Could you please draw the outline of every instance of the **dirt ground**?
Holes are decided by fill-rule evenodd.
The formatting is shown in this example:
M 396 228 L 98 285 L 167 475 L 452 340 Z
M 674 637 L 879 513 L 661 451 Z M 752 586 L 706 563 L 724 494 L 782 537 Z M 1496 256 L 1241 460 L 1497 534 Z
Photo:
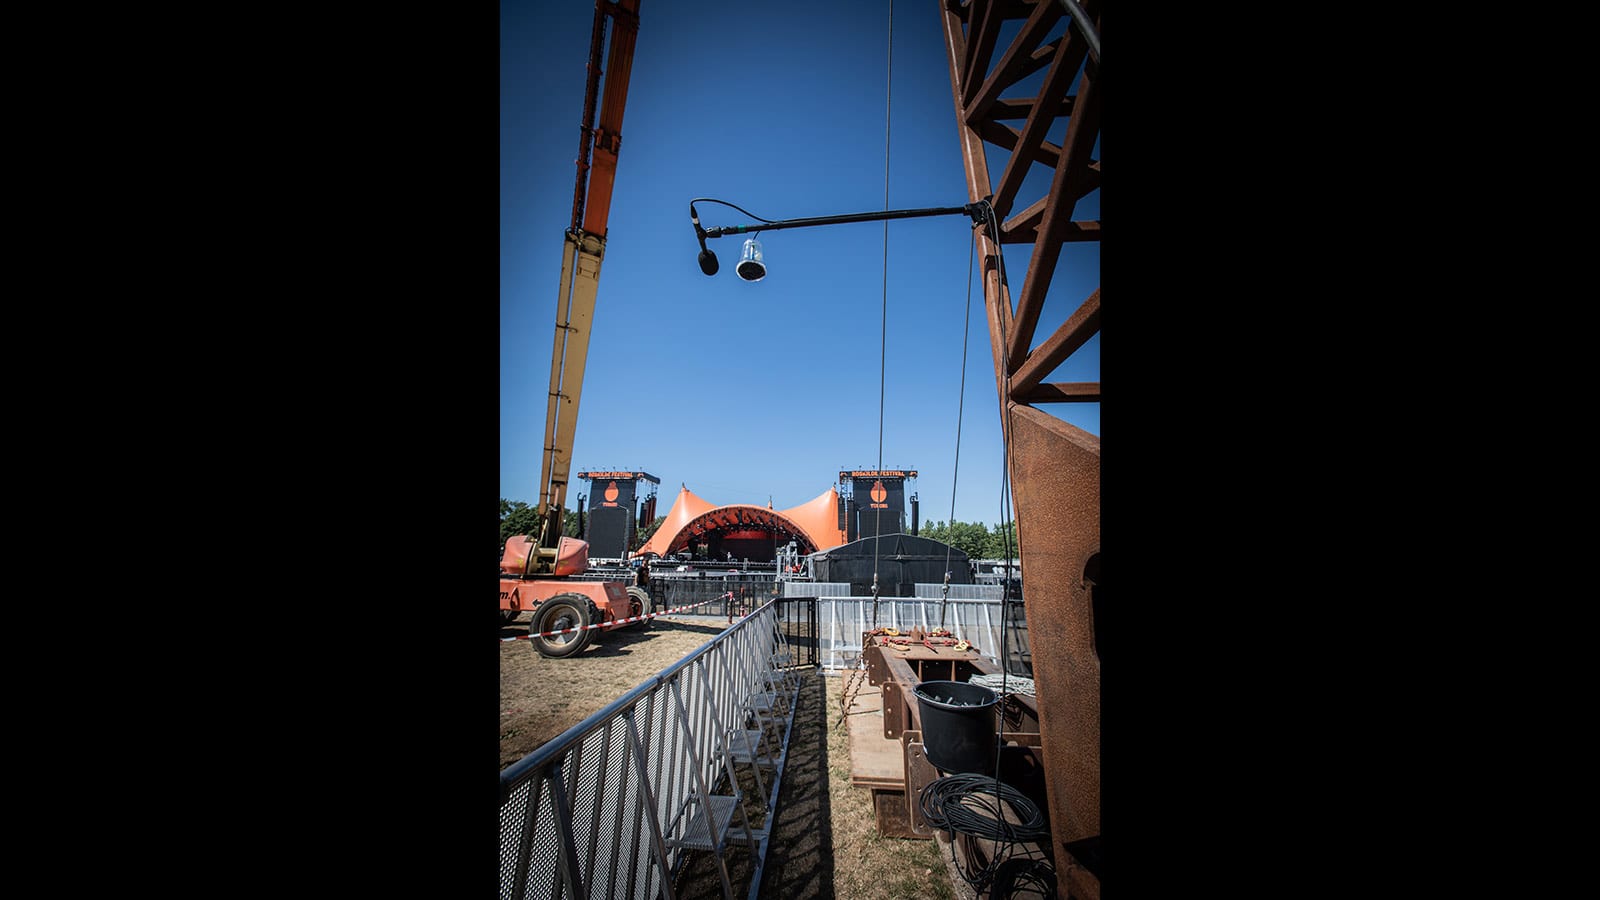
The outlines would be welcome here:
M 564 659 L 547 659 L 539 655 L 529 640 L 512 640 L 500 644 L 500 767 L 506 768 L 695 649 L 730 626 L 727 620 L 714 617 L 675 615 L 614 631 L 596 633 L 582 652 Z M 502 639 L 527 635 L 529 614 L 525 613 L 518 621 L 499 630 Z
M 804 679 L 763 877 L 762 895 L 797 900 L 830 900 L 835 897 L 901 900 L 972 897 L 975 892 L 952 873 L 943 841 L 889 839 L 878 834 L 869 791 L 851 786 L 847 727 L 841 725 L 842 678 L 815 674 Z M 633 628 L 597 635 L 581 653 L 565 659 L 544 659 L 526 639 L 501 643 L 501 767 L 510 765 L 727 629 L 726 618 L 680 615 L 654 619 L 648 629 Z M 680 898 L 721 897 L 720 881 L 710 860 L 698 860 L 685 871 Z M 749 870 L 742 852 L 727 857 L 734 884 L 748 883 Z M 500 630 L 502 639 L 527 634 L 526 617 Z

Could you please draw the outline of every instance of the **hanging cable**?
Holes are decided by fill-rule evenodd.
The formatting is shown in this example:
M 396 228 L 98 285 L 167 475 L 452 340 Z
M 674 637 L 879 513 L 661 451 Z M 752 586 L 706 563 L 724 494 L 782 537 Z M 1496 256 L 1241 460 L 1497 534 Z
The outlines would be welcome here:
M 953 527 L 959 468 L 960 447 L 964 406 L 964 386 L 968 352 L 968 339 L 970 332 L 970 305 L 972 293 L 972 273 L 978 234 L 973 231 L 969 245 L 969 261 L 963 335 L 963 349 L 961 357 L 960 389 L 958 393 L 958 411 L 952 483 L 951 508 L 949 523 Z M 939 627 L 943 629 L 952 573 L 950 569 L 953 545 L 946 541 L 947 550 L 940 609 Z
M 1014 405 L 1008 393 L 1003 396 L 1003 466 L 1001 500 L 1001 527 L 1004 531 L 1003 546 L 1006 556 L 1002 588 L 1002 623 L 1001 636 L 1002 696 L 1005 690 L 1005 680 L 1010 668 L 1007 642 L 1011 608 L 1009 593 L 1011 578 L 1010 562 L 1012 558 L 1011 541 L 1013 530 L 1011 511 L 1012 417 Z M 992 238 L 995 244 L 1000 286 L 1002 293 L 1008 286 L 999 224 L 991 205 L 986 205 Z M 1007 302 L 1006 315 L 996 316 L 1000 327 L 1002 348 L 1010 348 L 1007 324 L 1011 311 Z M 1011 374 L 1008 350 L 1001 353 L 1002 369 L 1002 385 L 1010 385 Z M 997 761 L 996 780 L 999 778 Z
M 706 202 L 714 202 L 734 209 L 752 218 L 767 224 L 777 224 L 776 220 L 765 219 L 747 211 L 737 205 L 724 201 L 713 198 L 698 197 L 691 200 L 691 209 L 695 203 Z
M 880 340 L 880 402 L 878 428 L 878 473 L 883 472 L 883 444 L 886 371 L 887 299 L 887 266 L 888 220 L 883 221 L 882 292 Z M 889 177 L 892 93 L 893 0 L 889 2 L 886 78 L 886 115 L 884 181 L 884 210 L 889 211 Z M 879 544 L 881 540 L 881 525 L 882 507 L 875 507 L 874 562 L 872 588 L 873 608 L 872 629 L 877 630 L 880 589 L 879 582 Z
M 1008 394 L 1002 393 L 1003 464 L 1001 499 L 1001 524 L 1006 562 L 1002 590 L 1002 617 L 1000 659 L 1001 665 L 1000 686 L 1000 734 L 1003 736 L 1010 664 L 1008 644 L 1011 607 L 1009 596 L 1012 551 L 1013 521 L 1011 515 L 1011 494 L 1012 432 L 1014 404 Z M 1004 301 L 1008 283 L 1002 249 L 1000 226 L 991 205 L 985 204 L 991 239 L 995 245 L 1001 293 L 995 299 Z M 1004 755 L 1002 738 L 997 734 L 997 749 L 992 781 L 994 794 L 1005 798 L 1008 788 L 1001 780 L 1001 763 Z M 1006 314 L 996 316 L 1000 329 L 1000 347 L 1009 348 L 1009 337 L 1006 323 L 1011 311 L 1007 302 Z M 994 876 L 1005 855 L 997 851 L 988 868 L 979 874 L 986 880 Z M 1001 386 L 1009 385 L 1011 373 L 1008 353 L 1001 354 Z M 1033 835 L 1013 837 L 1017 841 L 1031 840 Z

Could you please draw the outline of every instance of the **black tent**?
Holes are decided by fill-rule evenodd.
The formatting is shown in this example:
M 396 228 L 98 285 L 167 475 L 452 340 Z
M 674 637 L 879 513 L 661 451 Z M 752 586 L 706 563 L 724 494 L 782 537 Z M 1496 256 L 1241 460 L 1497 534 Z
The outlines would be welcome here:
M 891 533 L 850 542 L 812 555 L 812 573 L 817 582 L 850 583 L 852 596 L 871 596 L 874 571 L 876 571 L 880 597 L 912 597 L 916 583 L 943 584 L 946 570 L 951 573 L 950 584 L 973 584 L 968 555 L 964 551 L 932 539 L 900 533 Z

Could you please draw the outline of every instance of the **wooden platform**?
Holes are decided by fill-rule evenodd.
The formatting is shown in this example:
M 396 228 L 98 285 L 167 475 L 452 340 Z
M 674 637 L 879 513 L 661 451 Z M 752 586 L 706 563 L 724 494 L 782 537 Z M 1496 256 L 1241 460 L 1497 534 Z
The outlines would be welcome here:
M 931 839 L 934 833 L 925 823 L 913 800 L 924 786 L 939 774 L 926 760 L 919 732 L 911 731 L 891 738 L 885 736 L 882 690 L 863 679 L 857 680 L 846 715 L 850 736 L 851 785 L 868 789 L 871 794 L 878 831 L 887 837 Z M 908 772 L 912 773 L 913 782 L 908 792 L 906 781 Z
M 925 788 L 942 775 L 925 756 L 918 705 L 911 690 L 925 680 L 963 681 L 972 674 L 990 674 L 997 670 L 974 651 L 955 651 L 950 646 L 897 648 L 864 636 L 867 647 L 864 655 L 865 673 L 853 672 L 843 676 L 848 706 L 842 711 L 849 730 L 851 785 L 871 792 L 879 833 L 889 837 L 931 839 L 936 835 L 921 811 L 919 800 Z M 1022 766 L 1021 772 L 1043 773 L 1037 714 L 1033 699 L 1014 695 L 1002 704 L 1004 752 Z
M 902 746 L 899 740 L 885 738 L 882 711 L 882 690 L 860 678 L 850 705 L 845 711 L 850 737 L 851 786 L 903 790 L 905 784 Z

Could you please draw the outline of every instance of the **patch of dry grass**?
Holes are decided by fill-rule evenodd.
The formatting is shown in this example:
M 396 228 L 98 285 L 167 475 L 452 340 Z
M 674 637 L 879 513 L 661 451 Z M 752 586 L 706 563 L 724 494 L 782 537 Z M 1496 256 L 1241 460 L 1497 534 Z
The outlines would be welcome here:
M 840 724 L 840 707 L 845 677 L 827 677 L 827 727 L 828 781 L 834 857 L 834 886 L 836 896 L 882 900 L 921 900 L 928 897 L 949 900 L 970 895 L 970 891 L 957 892 L 937 841 L 886 837 L 878 832 L 870 790 L 850 785 L 849 726 Z

